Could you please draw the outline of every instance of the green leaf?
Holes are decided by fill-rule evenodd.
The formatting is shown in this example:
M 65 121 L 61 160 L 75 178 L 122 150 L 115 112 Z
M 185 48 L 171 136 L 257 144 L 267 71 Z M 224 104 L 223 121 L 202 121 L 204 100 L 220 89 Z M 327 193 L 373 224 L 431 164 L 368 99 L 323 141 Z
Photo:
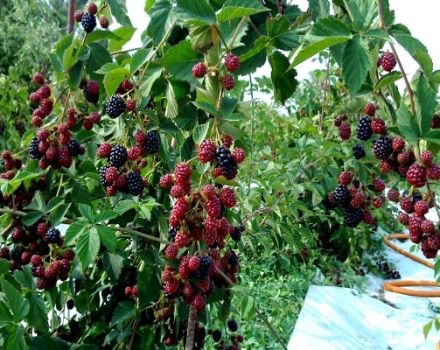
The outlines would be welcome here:
M 2 327 L 9 324 L 13 321 L 13 317 L 8 306 L 3 302 L 0 301 L 0 327 Z
M 31 210 L 35 210 L 44 213 L 46 212 L 46 205 L 42 194 L 41 191 L 37 191 L 34 195 L 32 202 L 26 207 L 26 209 Z
M 33 327 L 43 333 L 47 333 L 49 329 L 47 311 L 46 307 L 43 300 L 39 294 L 33 293 L 32 294 L 29 299 L 30 309 L 28 317 L 29 326 Z
M 196 0 L 198 1 L 190 0 L 177 0 L 177 4 L 176 11 L 177 15 L 182 19 L 192 24 L 214 24 L 216 20 L 215 14 L 212 8 L 206 0 Z
M 160 283 L 155 270 L 156 267 L 145 264 L 143 270 L 139 272 L 137 282 L 138 286 L 139 300 L 142 306 L 148 306 L 159 298 Z
M 299 36 L 297 32 L 293 30 L 290 30 L 289 22 L 285 16 L 280 16 L 282 17 L 271 18 L 266 21 L 267 32 L 271 39 L 272 45 L 282 50 L 291 50 L 299 46 Z
M 169 29 L 175 16 L 174 14 L 174 10 L 172 7 L 170 2 L 166 0 L 157 0 L 149 13 L 150 19 L 146 32 L 147 32 L 148 36 L 152 38 L 155 44 L 159 44 Z
M 399 129 L 401 133 L 409 142 L 413 142 L 417 141 L 420 136 L 420 131 L 415 116 L 412 115 L 404 103 L 401 103 L 399 108 L 397 111 L 397 117 L 398 115 L 397 124 Z
M 36 211 L 30 211 L 32 212 L 28 212 L 23 218 L 23 223 L 27 226 L 31 226 L 34 224 L 44 216 L 44 213 Z
M 87 35 L 85 43 L 87 45 L 93 42 L 103 40 L 110 39 L 117 40 L 121 39 L 120 37 L 111 31 L 103 30 L 96 29 Z
M 118 280 L 119 277 L 122 270 L 124 258 L 118 255 L 105 252 L 103 257 L 104 267 L 105 270 L 108 276 L 114 281 Z
M 101 45 L 97 43 L 92 43 L 89 45 L 90 51 L 90 56 L 86 64 L 86 70 L 90 77 L 91 78 L 100 81 L 103 79 L 99 74 L 95 73 L 99 68 L 103 66 L 107 63 L 112 62 L 112 58 L 106 48 Z
M 426 133 L 423 137 L 423 139 L 437 144 L 440 144 L 440 130 L 431 130 L 430 132 Z
M 1 282 L 3 292 L 5 293 L 8 304 L 11 312 L 15 321 L 19 322 L 24 320 L 28 313 L 30 308 L 29 303 L 19 291 L 10 283 L 6 280 L 4 278 Z
M 124 301 L 120 303 L 119 303 L 114 312 L 112 318 L 111 325 L 121 324 L 125 321 L 130 319 L 134 317 L 136 313 L 135 306 L 132 301 Z
M 402 77 L 402 75 L 400 71 L 393 71 L 381 77 L 380 80 L 376 83 L 375 90 L 378 91 L 383 88 L 401 79 Z
M 174 90 L 172 83 L 168 81 L 166 93 L 166 96 L 167 104 L 165 112 L 165 116 L 170 119 L 174 119 L 177 116 L 178 112 L 178 106 Z
M 163 71 L 162 67 L 156 64 L 151 64 L 142 78 L 140 83 L 140 87 L 141 95 L 145 97 L 148 97 L 150 93 L 154 83 L 161 77 Z
M 99 74 L 105 74 L 115 69 L 120 68 L 120 65 L 116 63 L 107 63 L 105 64 L 97 70 L 95 72 Z
M 376 28 L 372 29 L 371 29 L 364 33 L 364 35 L 369 37 L 371 38 L 378 39 L 386 41 L 388 41 L 390 40 L 390 36 L 385 32 L 382 29 Z
M 351 19 L 354 24 L 355 29 L 359 30 L 364 29 L 369 27 L 372 22 L 377 16 L 377 5 L 375 1 L 355 0 L 344 0 L 344 3 L 347 10 Z
M 426 339 L 429 333 L 432 328 L 434 321 L 432 320 L 430 321 L 426 324 L 423 327 L 423 334 L 425 339 Z
M 75 64 L 77 60 L 75 54 L 74 55 L 75 49 L 75 43 L 71 43 L 73 44 L 67 48 L 64 52 L 63 57 L 63 66 L 66 71 L 67 71 Z
M 259 13 L 269 11 L 269 9 L 263 6 L 260 1 L 254 0 L 227 0 L 223 5 L 223 6 L 217 13 L 217 18 L 219 22 L 225 21 L 229 21 L 237 18 L 241 18 L 246 16 L 250 16 Z
M 58 207 L 50 213 L 49 218 L 49 222 L 54 226 L 58 225 L 63 219 L 67 213 L 71 205 L 71 203 L 67 204 L 65 204 Z
M 10 326 L 12 327 L 8 327 L 8 331 L 4 341 L 3 348 L 5 350 L 18 350 L 16 349 L 24 350 L 28 349 L 28 347 L 26 343 L 24 338 L 25 334 L 22 327 L 14 324 Z
M 133 55 L 130 64 L 130 73 L 132 74 L 136 72 L 143 64 L 147 62 L 147 61 L 151 56 L 152 51 L 149 49 L 140 49 Z
M 330 5 L 328 0 L 308 0 L 309 4 L 309 8 L 308 12 L 310 12 L 312 16 L 313 19 L 316 20 L 323 17 L 327 17 L 329 14 L 330 9 Z
M 197 124 L 198 119 L 197 110 L 195 109 L 193 104 L 186 104 L 179 112 L 178 116 L 175 120 L 177 126 L 182 130 L 191 131 Z
M 128 16 L 127 15 L 127 11 L 125 3 L 125 1 L 121 0 L 107 0 L 107 2 L 110 8 L 112 16 L 115 18 L 117 22 L 124 26 L 132 26 L 131 22 Z
M 197 52 L 192 49 L 190 42 L 186 41 L 182 41 L 177 45 L 169 49 L 161 60 L 161 62 L 165 67 L 169 73 L 173 76 L 173 79 L 185 81 L 190 82 L 194 82 L 195 80 L 192 74 L 192 67 L 201 60 L 201 56 Z
M 154 0 L 146 0 L 145 4 L 144 9 L 146 13 L 149 13 L 151 9 L 155 4 L 158 1 Z
M 129 75 L 131 73 L 125 68 L 117 68 L 105 74 L 103 81 L 106 91 L 109 96 L 114 94 L 125 77 Z
M 133 35 L 135 31 L 135 29 L 131 27 L 122 27 L 115 30 L 114 29 L 114 33 L 121 39 L 112 39 L 109 41 L 108 50 L 111 52 L 113 52 L 121 50 L 124 45 L 130 40 Z
M 348 86 L 353 93 L 357 92 L 366 80 L 367 74 L 371 66 L 369 51 L 367 44 L 361 40 L 360 36 L 356 36 L 347 43 L 344 52 L 342 70 Z
M 289 70 L 289 62 L 287 58 L 283 54 L 276 50 L 269 58 L 269 62 L 271 67 L 271 78 L 274 88 L 275 101 L 284 104 L 288 98 L 292 96 L 295 91 L 298 84 L 296 77 L 296 70 L 292 69 Z
M 206 137 L 210 128 L 211 124 L 210 120 L 209 122 L 199 125 L 194 129 L 193 134 L 193 139 L 196 144 L 200 144 Z
M 397 31 L 392 31 L 391 34 L 397 41 L 413 58 L 420 66 L 426 75 L 428 76 L 432 73 L 433 67 L 432 59 L 429 55 L 426 47 L 417 39 L 408 34 Z
M 100 240 L 105 247 L 111 252 L 115 252 L 116 246 L 116 235 L 115 230 L 112 229 L 107 226 L 101 225 L 96 225 L 96 228 L 99 234 Z
M 100 246 L 100 240 L 97 228 L 93 227 L 89 230 L 83 230 L 80 235 L 78 239 L 77 245 L 77 249 L 78 257 L 81 263 L 82 269 L 83 271 L 87 269 L 90 264 L 94 261 L 98 253 Z
M 61 197 L 53 197 L 47 204 L 46 209 L 46 213 L 47 213 L 55 209 L 64 203 L 64 199 Z
M 95 222 L 100 223 L 104 221 L 111 220 L 119 216 L 120 215 L 117 211 L 111 210 L 104 210 L 96 215 L 96 219 Z
M 80 221 L 76 221 L 70 225 L 66 232 L 64 244 L 67 246 L 71 245 L 77 238 L 85 229 L 87 225 L 86 223 Z
M 84 63 L 83 61 L 79 61 L 70 69 L 69 73 L 69 77 L 68 81 L 70 89 L 76 89 L 79 85 L 80 82 L 82 78 Z
M 420 75 L 417 82 L 415 94 L 416 98 L 417 114 L 420 132 L 422 139 L 424 135 L 430 131 L 431 127 L 432 117 L 436 111 L 437 105 L 436 94 L 430 87 L 426 79 L 423 75 Z
M 86 204 L 81 203 L 79 204 L 78 205 L 78 209 L 80 213 L 84 218 L 88 220 L 89 223 L 94 223 L 95 217 L 92 209 L 91 206 Z

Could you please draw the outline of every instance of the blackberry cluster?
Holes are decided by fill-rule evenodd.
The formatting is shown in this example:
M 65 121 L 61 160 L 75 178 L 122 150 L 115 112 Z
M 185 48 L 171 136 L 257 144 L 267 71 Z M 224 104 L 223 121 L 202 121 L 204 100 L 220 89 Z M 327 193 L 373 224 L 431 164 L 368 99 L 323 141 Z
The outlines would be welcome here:
M 96 26 L 96 17 L 88 12 L 83 14 L 80 21 L 81 25 L 86 33 L 89 33 L 93 31 Z
M 366 141 L 370 139 L 373 134 L 373 131 L 371 127 L 371 118 L 368 116 L 363 116 L 359 121 L 357 128 L 357 137 L 359 140 Z
M 362 220 L 363 216 L 362 210 L 358 208 L 348 208 L 344 209 L 344 221 L 347 226 L 352 228 L 357 227 Z
M 378 267 L 379 271 L 383 273 L 386 279 L 399 279 L 402 277 L 401 276 L 398 270 L 392 269 L 388 263 L 382 259 L 381 259 L 376 262 L 377 269 Z
M 146 138 L 144 143 L 143 146 L 144 149 L 147 154 L 154 154 L 158 152 L 159 151 L 160 143 L 159 135 L 157 131 L 151 131 L 146 134 Z
M 385 136 L 381 136 L 378 140 L 375 141 L 373 149 L 376 158 L 383 160 L 388 158 L 392 153 L 393 152 L 392 147 L 392 143 L 391 139 Z
M 203 279 L 207 277 L 210 271 L 212 265 L 212 261 L 211 257 L 207 256 L 203 256 L 201 257 L 200 258 L 200 264 L 199 269 L 195 272 L 194 277 L 195 277 L 199 279 Z
M 360 159 L 366 156 L 366 154 L 364 146 L 361 144 L 357 144 L 352 148 L 353 152 L 353 155 L 356 159 Z
M 108 159 L 110 165 L 118 168 L 124 165 L 127 160 L 127 151 L 125 147 L 121 145 L 116 145 L 111 148 L 111 150 Z
M 125 111 L 126 107 L 126 105 L 123 99 L 120 95 L 114 95 L 110 97 L 105 106 L 106 113 L 112 118 L 116 118 L 120 116 Z
M 226 179 L 234 179 L 237 174 L 238 170 L 238 166 L 236 162 L 234 160 L 232 156 L 231 151 L 223 146 L 221 146 L 217 148 L 216 153 L 216 159 L 217 163 Z
M 141 194 L 143 194 L 142 193 L 144 189 L 144 181 L 140 174 L 136 172 L 132 171 L 127 174 L 126 185 L 126 191 L 130 194 L 137 196 Z

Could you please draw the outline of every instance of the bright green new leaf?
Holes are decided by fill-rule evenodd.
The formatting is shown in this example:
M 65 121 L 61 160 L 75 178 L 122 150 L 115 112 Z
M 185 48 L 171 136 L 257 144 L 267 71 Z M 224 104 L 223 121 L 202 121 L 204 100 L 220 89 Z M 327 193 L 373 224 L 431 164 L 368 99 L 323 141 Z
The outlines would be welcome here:
M 177 0 L 177 4 L 176 11 L 178 17 L 192 24 L 214 24 L 216 20 L 214 11 L 213 10 L 206 0 L 196 0 L 198 1 L 190 0 Z
M 80 235 L 78 239 L 77 245 L 77 249 L 78 257 L 81 263 L 82 269 L 84 272 L 88 267 L 95 259 L 98 253 L 100 246 L 100 240 L 97 228 L 93 227 L 89 230 L 83 230 Z
M 371 64 L 368 46 L 359 36 L 356 36 L 347 43 L 344 52 L 342 70 L 348 86 L 353 93 L 357 93 L 365 81 L 369 70 L 371 68 Z
M 223 6 L 217 13 L 217 18 L 219 22 L 225 21 L 229 21 L 237 18 L 241 18 L 246 16 L 250 16 L 259 13 L 269 11 L 269 9 L 263 6 L 260 1 L 254 0 L 227 0 L 223 5 Z

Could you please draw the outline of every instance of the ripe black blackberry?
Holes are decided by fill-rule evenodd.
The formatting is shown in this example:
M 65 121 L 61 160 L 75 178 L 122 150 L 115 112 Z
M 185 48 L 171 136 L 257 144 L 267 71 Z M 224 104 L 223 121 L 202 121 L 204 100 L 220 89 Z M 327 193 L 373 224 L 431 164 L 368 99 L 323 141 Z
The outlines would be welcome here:
M 365 141 L 369 140 L 373 133 L 373 131 L 371 127 L 371 120 L 369 116 L 363 116 L 359 121 L 359 123 L 357 127 L 357 136 L 359 140 Z
M 238 166 L 237 164 L 232 157 L 232 155 L 229 149 L 228 149 L 223 146 L 221 146 L 217 148 L 216 153 L 216 159 L 219 166 L 221 167 L 223 175 L 228 179 L 234 179 L 237 174 L 238 170 Z
M 230 331 L 232 332 L 236 332 L 238 330 L 238 326 L 236 321 L 233 319 L 231 319 L 227 321 L 227 325 Z
M 382 137 L 375 141 L 373 149 L 375 156 L 379 159 L 387 159 L 392 153 L 393 152 L 392 147 L 392 142 L 390 138 L 382 136 Z
M 105 106 L 106 113 L 112 118 L 116 118 L 120 116 L 125 110 L 126 106 L 124 101 L 122 97 L 118 95 L 114 95 L 110 97 Z
M 136 196 L 141 195 L 144 189 L 144 182 L 142 177 L 139 173 L 132 171 L 127 174 L 126 183 L 126 189 L 128 193 Z
M 100 183 L 105 187 L 106 187 L 110 184 L 108 183 L 107 183 L 105 174 L 107 169 L 110 167 L 108 166 L 101 166 L 99 169 L 99 173 Z
M 31 159 L 40 159 L 42 156 L 38 149 L 39 141 L 37 137 L 33 137 L 33 138 L 31 141 L 28 149 L 30 156 Z
M 24 251 L 24 249 L 20 246 L 16 246 L 11 250 L 10 254 L 11 260 L 19 262 L 21 261 L 21 256 Z
M 151 131 L 147 133 L 147 134 L 143 147 L 148 154 L 154 154 L 158 152 L 159 151 L 160 143 L 159 136 L 157 131 Z
M 212 265 L 212 261 L 211 257 L 207 256 L 201 256 L 200 258 L 200 262 L 199 269 L 194 273 L 195 277 L 199 279 L 203 279 L 208 275 Z
M 83 14 L 81 20 L 81 24 L 85 32 L 88 33 L 92 32 L 93 30 L 96 26 L 96 20 L 95 16 L 87 12 Z
M 228 264 L 232 267 L 236 267 L 239 263 L 239 261 L 238 257 L 234 251 L 230 251 L 229 254 L 228 260 Z
M 93 104 L 97 104 L 99 100 L 99 94 L 97 95 L 90 94 L 87 89 L 88 88 L 84 88 L 83 90 L 83 94 L 86 100 L 91 103 Z
M 127 151 L 125 147 L 121 145 L 116 145 L 112 147 L 108 160 L 110 165 L 118 168 L 123 165 L 127 160 L 128 154 L 127 156 Z
M 233 241 L 234 240 L 235 242 L 239 242 L 241 239 L 241 229 L 238 227 L 234 227 L 234 229 L 232 233 L 230 235 Z
M 78 156 L 80 152 L 80 143 L 76 140 L 74 139 L 70 141 L 67 146 L 69 153 L 72 156 Z
M 352 148 L 353 152 L 353 156 L 357 159 L 360 159 L 364 157 L 365 157 L 366 153 L 363 145 L 361 144 L 357 144 Z
M 168 231 L 169 239 L 170 241 L 174 242 L 175 238 L 175 237 L 177 233 L 180 228 L 179 226 L 173 227 L 174 226 L 170 226 Z
M 57 229 L 53 227 L 52 227 L 46 232 L 45 237 L 48 243 L 54 243 L 52 244 L 58 243 L 58 242 L 60 238 L 60 231 Z
M 334 192 L 335 196 L 335 200 L 337 204 L 345 204 L 349 202 L 350 200 L 350 193 L 347 187 L 348 186 L 340 185 L 339 185 Z
M 217 329 L 212 332 L 212 337 L 214 341 L 215 342 L 219 342 L 221 340 L 222 336 L 222 335 L 221 331 Z
M 18 133 L 19 131 L 19 134 L 23 134 L 25 131 L 26 127 L 24 122 L 22 121 L 16 121 L 14 124 L 15 129 L 16 129 Z
M 362 220 L 363 214 L 361 209 L 357 208 L 348 208 L 344 209 L 344 221 L 347 226 L 353 228 L 357 226 Z

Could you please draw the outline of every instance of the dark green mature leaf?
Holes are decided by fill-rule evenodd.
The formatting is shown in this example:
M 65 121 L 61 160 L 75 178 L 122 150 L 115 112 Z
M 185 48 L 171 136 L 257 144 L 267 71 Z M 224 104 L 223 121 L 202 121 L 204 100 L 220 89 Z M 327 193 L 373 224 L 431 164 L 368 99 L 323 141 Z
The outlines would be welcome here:
M 120 84 L 130 73 L 126 68 L 117 68 L 105 74 L 103 81 L 107 94 L 108 95 L 113 95 L 116 91 Z
M 86 70 L 92 79 L 97 79 L 95 80 L 102 81 L 102 77 L 95 72 L 104 65 L 112 61 L 112 59 L 109 53 L 106 48 L 101 45 L 97 43 L 93 43 L 89 45 L 90 51 L 90 56 L 86 64 Z
M 127 11 L 125 3 L 125 1 L 121 0 L 108 0 L 107 2 L 110 8 L 112 16 L 116 19 L 117 22 L 124 26 L 132 26 L 131 22 L 128 16 L 127 15 Z
M 137 281 L 138 285 L 139 301 L 141 302 L 141 306 L 149 306 L 152 302 L 156 301 L 159 296 L 160 287 L 160 283 L 154 266 L 151 266 L 145 263 L 144 269 L 138 273 L 138 277 Z
M 23 265 L 22 270 L 16 270 L 14 273 L 14 277 L 15 279 L 21 286 L 30 290 L 35 290 L 35 282 L 32 273 L 31 268 L 28 264 L 28 266 L 24 266 Z
M 288 98 L 292 96 L 295 91 L 298 84 L 296 77 L 296 71 L 293 69 L 289 70 L 289 62 L 287 58 L 280 52 L 276 50 L 269 58 L 269 62 L 272 68 L 271 73 L 271 78 L 274 88 L 275 101 L 279 102 L 284 104 Z
M 93 42 L 108 39 L 118 40 L 121 39 L 120 37 L 111 31 L 105 30 L 101 30 L 97 29 L 87 35 L 85 43 L 87 45 Z
M 426 79 L 423 75 L 420 75 L 417 82 L 415 94 L 417 103 L 417 117 L 419 125 L 420 133 L 422 139 L 424 135 L 430 131 L 432 118 L 433 115 L 436 111 L 437 105 L 436 94 L 430 87 Z
M 136 51 L 134 55 L 132 57 L 130 64 L 130 73 L 132 74 L 136 72 L 143 64 L 147 62 L 147 61 L 151 56 L 152 50 L 148 49 L 141 49 L 137 51 Z
M 280 16 L 282 17 L 271 18 L 267 20 L 266 24 L 267 32 L 271 40 L 272 45 L 282 50 L 291 50 L 299 46 L 299 36 L 294 30 L 290 30 L 289 22 L 285 16 Z
M 114 281 L 116 281 L 119 277 L 122 270 L 124 258 L 118 255 L 105 252 L 104 255 L 104 268 L 109 277 Z
M 193 24 L 214 24 L 216 20 L 215 14 L 212 8 L 206 0 L 200 0 L 196 1 L 192 0 L 177 0 L 177 4 L 176 11 L 178 17 Z
M 4 279 L 1 282 L 2 290 L 5 294 L 11 312 L 15 321 L 18 322 L 22 321 L 26 317 L 28 313 L 30 308 L 29 303 L 24 297 L 21 293 L 21 291 L 18 291 L 11 283 Z
M 40 332 L 47 333 L 49 329 L 47 312 L 46 307 L 42 298 L 39 294 L 33 292 L 29 298 L 30 309 L 29 313 L 28 318 L 29 325 L 40 331 Z
M 313 19 L 316 20 L 323 17 L 327 17 L 329 15 L 330 5 L 329 1 L 327 0 L 308 0 L 309 4 L 309 11 L 311 14 Z
M 125 321 L 135 316 L 136 311 L 134 303 L 130 301 L 124 301 L 120 303 L 119 304 L 113 314 L 111 324 L 114 325 L 120 323 L 122 324 Z
M 230 49 L 234 49 L 245 45 L 243 39 L 249 30 L 249 26 L 247 22 L 243 23 L 240 18 L 234 19 L 236 20 L 227 21 L 219 23 L 219 29 L 222 34 L 223 38 Z
M 391 34 L 397 41 L 418 63 L 426 75 L 428 76 L 432 73 L 433 67 L 432 59 L 429 55 L 426 47 L 417 39 L 408 34 L 401 31 L 392 29 Z
M 115 30 L 114 29 L 114 33 L 121 39 L 113 39 L 109 40 L 108 51 L 113 52 L 121 50 L 123 46 L 124 45 L 130 40 L 133 35 L 135 31 L 135 29 L 130 26 L 128 27 L 122 27 Z
M 217 18 L 219 22 L 233 20 L 231 19 L 241 18 L 246 16 L 250 16 L 258 13 L 265 12 L 269 11 L 269 9 L 263 6 L 260 1 L 254 0 L 227 0 L 217 14 Z
M 77 248 L 78 257 L 81 263 L 82 269 L 83 271 L 87 269 L 90 264 L 94 261 L 98 253 L 100 245 L 100 240 L 97 228 L 93 227 L 89 230 L 83 230 L 80 235 L 78 239 Z
M 354 36 L 346 45 L 343 58 L 343 64 L 342 68 L 345 79 L 351 91 L 355 93 L 359 90 L 366 80 L 367 74 L 371 66 L 370 56 L 367 44 L 358 36 Z
M 78 87 L 80 82 L 82 78 L 84 63 L 83 61 L 79 61 L 70 69 L 69 73 L 69 77 L 68 81 L 70 89 L 74 89 Z
M 192 67 L 201 60 L 201 56 L 197 52 L 192 49 L 190 42 L 186 41 L 182 41 L 182 42 L 168 50 L 164 56 L 161 60 L 161 62 L 173 77 L 173 79 L 185 81 L 192 83 L 195 81 L 192 75 Z
M 199 125 L 194 129 L 193 134 L 193 139 L 196 144 L 199 144 L 205 139 L 211 125 L 211 121 L 207 122 L 207 123 Z
M 47 335 L 45 336 L 41 336 L 31 337 L 30 340 L 30 350 L 39 350 L 43 349 L 58 350 L 64 350 L 68 348 L 69 348 L 69 344 L 62 340 L 58 338 L 52 337 Z M 89 350 L 93 350 L 92 349 L 89 344 Z
M 171 24 L 173 18 L 175 17 L 174 10 L 172 7 L 170 2 L 166 0 L 157 0 L 149 13 L 150 19 L 147 29 L 147 33 L 153 40 L 157 44 L 162 40 L 165 34 L 169 28 Z
M 163 68 L 159 65 L 155 64 L 151 64 L 142 78 L 140 83 L 140 87 L 141 95 L 145 97 L 148 97 L 150 93 L 154 83 L 161 77 L 163 70 Z
M 303 44 L 300 47 L 295 53 L 291 67 L 294 67 L 324 50 L 335 45 L 344 43 L 352 38 L 350 30 L 345 23 L 332 17 L 327 18 L 323 18 L 319 20 L 314 24 L 309 33 L 305 36 Z
M 182 130 L 190 131 L 195 127 L 196 127 L 198 120 L 197 110 L 195 109 L 193 104 L 187 104 L 180 110 L 178 115 L 176 119 L 175 120 L 177 126 Z
M 84 218 L 88 220 L 89 223 L 94 223 L 95 217 L 93 211 L 93 210 L 90 206 L 90 205 L 85 204 L 82 203 L 78 204 L 78 209 L 80 213 Z
M 24 330 L 21 326 L 13 324 L 8 329 L 7 335 L 4 341 L 3 348 L 4 350 L 8 350 L 27 349 L 27 347 L 24 336 L 25 336 Z
M 397 124 L 399 129 L 402 135 L 410 142 L 417 141 L 420 136 L 420 132 L 418 124 L 416 118 L 409 111 L 407 107 L 404 103 L 402 103 L 397 111 L 397 117 L 398 115 Z
M 58 225 L 63 219 L 67 213 L 71 205 L 71 203 L 67 204 L 63 204 L 60 206 L 59 206 L 54 210 L 50 213 L 49 218 L 49 222 L 54 226 Z
M 377 5 L 375 1 L 353 0 L 344 0 L 344 3 L 347 10 L 351 19 L 354 24 L 355 29 L 359 30 L 364 29 L 369 27 L 372 22 L 377 16 Z
M 76 221 L 70 225 L 66 232 L 64 244 L 67 246 L 72 244 L 87 226 L 88 225 L 84 222 L 80 221 Z
M 112 229 L 107 226 L 101 225 L 96 225 L 96 228 L 99 234 L 100 239 L 102 243 L 110 252 L 114 252 L 116 248 L 116 235 L 115 230 Z
M 33 211 L 29 212 L 24 216 L 22 220 L 25 225 L 30 226 L 34 224 L 44 216 L 44 213 L 36 211 Z
M 9 324 L 13 321 L 13 317 L 9 308 L 5 303 L 1 302 L 0 303 L 0 327 L 2 327 Z
M 401 79 L 402 77 L 402 75 L 400 71 L 393 71 L 381 77 L 379 81 L 376 83 L 375 90 L 378 91 L 383 88 L 390 84 L 394 83 L 396 81 Z

